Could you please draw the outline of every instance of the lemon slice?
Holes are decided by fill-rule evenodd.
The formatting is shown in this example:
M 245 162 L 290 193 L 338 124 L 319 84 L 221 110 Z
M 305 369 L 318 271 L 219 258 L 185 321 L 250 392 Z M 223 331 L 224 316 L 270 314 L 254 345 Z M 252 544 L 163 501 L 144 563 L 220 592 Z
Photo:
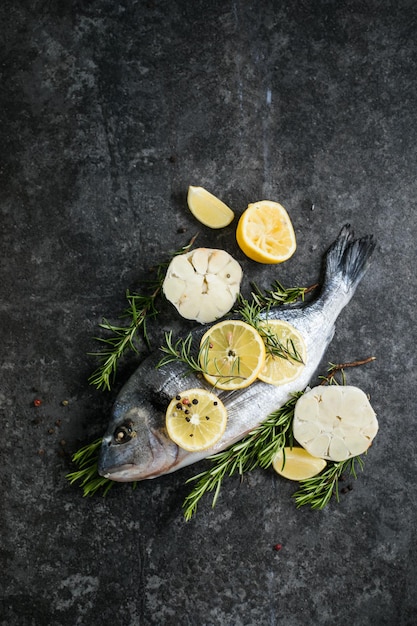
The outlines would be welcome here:
M 203 370 L 203 374 L 207 381 L 218 388 L 226 390 L 231 390 L 246 387 L 256 379 L 264 363 L 265 357 L 265 345 L 260 335 L 255 328 L 245 322 L 238 320 L 225 320 L 214 325 L 203 335 L 200 346 L 200 364 Z
M 271 264 L 281 263 L 291 257 L 296 249 L 296 240 L 294 230 L 289 215 L 283 206 L 275 202 L 264 200 L 249 205 L 240 218 L 238 224 L 236 234 L 237 243 L 246 256 L 260 263 Z
M 216 443 L 221 437 L 225 431 L 227 419 L 227 410 L 219 398 L 214 394 L 202 388 L 196 388 L 182 392 L 172 399 L 166 413 L 166 427 L 170 438 L 179 446 L 188 451 L 193 452 L 207 449 Z
M 195 218 L 205 225 L 213 229 L 220 229 L 230 224 L 234 218 L 234 213 L 228 206 L 215 196 L 202 187 L 189 186 L 187 198 L 188 207 Z
M 265 363 L 257 377 L 264 382 L 274 385 L 282 385 L 296 379 L 302 371 L 305 365 L 307 354 L 305 343 L 303 338 L 297 329 L 287 322 L 280 320 L 268 320 L 260 327 L 260 332 L 267 346 Z
M 317 475 L 326 467 L 327 462 L 323 459 L 315 457 L 308 453 L 305 449 L 297 447 L 286 447 L 276 454 L 273 460 L 273 467 L 278 474 L 288 479 L 298 481 L 307 479 Z

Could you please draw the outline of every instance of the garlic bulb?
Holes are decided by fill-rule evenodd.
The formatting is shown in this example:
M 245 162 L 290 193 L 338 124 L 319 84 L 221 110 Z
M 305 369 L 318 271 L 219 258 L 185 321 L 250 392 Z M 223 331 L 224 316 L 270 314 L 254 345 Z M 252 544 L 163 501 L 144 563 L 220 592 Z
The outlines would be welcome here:
M 363 453 L 367 450 L 378 430 L 378 424 L 376 416 L 365 393 L 357 387 L 351 386 L 318 386 L 308 391 L 301 396 L 295 406 L 293 426 L 293 433 L 296 440 L 313 456 L 335 461 L 343 461 Z
M 198 248 L 184 254 L 175 256 L 169 265 L 163 285 L 163 291 L 166 297 L 177 309 L 182 317 L 204 323 L 215 321 L 230 311 L 238 295 L 242 278 L 242 269 L 238 262 L 227 252 L 219 249 Z

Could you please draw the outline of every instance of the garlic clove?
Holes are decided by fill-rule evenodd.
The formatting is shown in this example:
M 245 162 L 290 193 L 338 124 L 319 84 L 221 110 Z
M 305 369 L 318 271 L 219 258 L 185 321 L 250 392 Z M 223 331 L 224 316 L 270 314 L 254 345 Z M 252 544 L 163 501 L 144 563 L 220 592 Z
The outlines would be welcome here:
M 165 286 L 165 294 L 168 300 L 173 301 L 178 301 L 181 297 L 184 292 L 185 286 L 185 281 L 182 279 L 175 276 L 172 276 Z
M 345 442 L 344 438 L 337 436 L 333 435 L 332 439 L 329 436 L 329 445 L 327 455 L 331 457 L 335 461 L 342 461 L 350 457 L 351 453 Z
M 203 275 L 207 274 L 209 262 L 209 257 L 207 253 L 207 249 L 196 249 L 193 254 L 191 258 L 191 263 L 197 273 Z

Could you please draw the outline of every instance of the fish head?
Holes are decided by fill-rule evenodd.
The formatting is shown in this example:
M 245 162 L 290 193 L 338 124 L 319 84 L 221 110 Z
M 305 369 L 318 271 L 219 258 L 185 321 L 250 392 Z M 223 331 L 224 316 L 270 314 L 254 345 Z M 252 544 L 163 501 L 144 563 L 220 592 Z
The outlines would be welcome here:
M 165 414 L 158 404 L 147 400 L 140 400 L 136 397 L 115 403 L 108 428 L 103 438 L 99 457 L 98 468 L 99 474 L 114 481 L 127 482 L 152 478 L 170 472 L 175 467 L 179 453 L 179 447 L 168 437 L 165 427 Z

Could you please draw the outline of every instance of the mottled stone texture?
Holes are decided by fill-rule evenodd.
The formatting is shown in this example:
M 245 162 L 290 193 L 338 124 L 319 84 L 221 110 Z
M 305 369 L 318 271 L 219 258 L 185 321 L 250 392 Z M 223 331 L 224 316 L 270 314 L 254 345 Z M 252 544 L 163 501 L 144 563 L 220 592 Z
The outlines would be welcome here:
M 1 626 L 150 625 L 213 626 L 302 626 L 306 625 L 409 626 L 417 622 L 416 577 L 416 346 L 417 130 L 417 10 L 414 0 L 291 1 L 75 0 L 16 2 L 3 0 L 0 7 L 1 29 L 0 88 L 1 334 L 0 562 Z M 125 289 L 139 289 L 151 268 L 199 232 L 199 244 L 228 249 L 245 267 L 245 290 L 252 280 L 267 288 L 275 278 L 290 286 L 316 282 L 323 252 L 345 222 L 351 222 L 359 234 L 374 233 L 378 241 L 374 262 L 349 307 L 343 313 L 324 364 L 376 355 L 374 364 L 348 372 L 348 380 L 370 394 L 381 428 L 354 488 L 322 512 L 295 508 L 291 495 L 296 487 L 268 471 L 255 471 L 243 480 L 228 478 L 214 511 L 207 497 L 194 520 L 185 524 L 180 506 L 190 487 L 183 483 L 204 465 L 141 484 L 116 486 L 107 497 L 83 498 L 81 490 L 66 481 L 73 451 L 103 433 L 115 394 L 142 357 L 131 354 L 124 360 L 111 393 L 97 392 L 87 381 L 98 361 L 90 355 L 102 316 L 114 321 L 125 306 Z M 239 216 L 249 202 L 267 198 L 282 202 L 292 217 L 299 246 L 293 258 L 278 268 L 258 265 L 243 258 L 234 241 L 235 223 L 218 233 L 197 225 L 185 205 L 188 184 L 204 186 L 227 202 Z M 163 301 L 160 316 L 149 328 L 151 342 L 158 347 L 164 328 L 189 329 Z

